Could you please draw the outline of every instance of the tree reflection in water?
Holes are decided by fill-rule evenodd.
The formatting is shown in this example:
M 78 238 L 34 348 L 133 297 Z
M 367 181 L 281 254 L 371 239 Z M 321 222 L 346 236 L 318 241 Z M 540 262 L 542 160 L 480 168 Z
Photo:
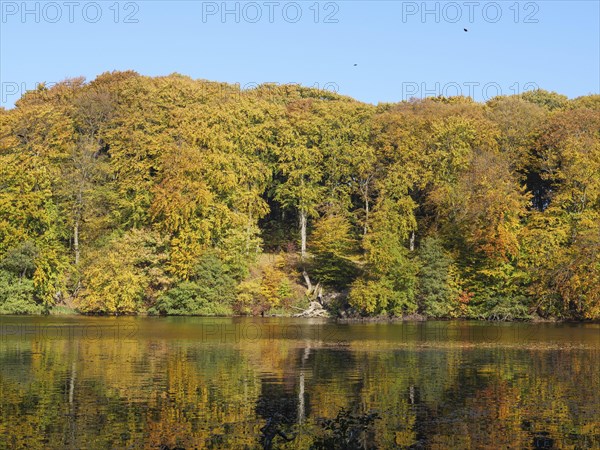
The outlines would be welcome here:
M 141 329 L 135 339 L 116 340 L 110 335 L 94 333 L 94 339 L 61 338 L 51 339 L 36 335 L 0 334 L 0 448 L 174 448 L 253 449 L 257 448 L 308 449 L 332 445 L 333 439 L 363 448 L 438 449 L 459 448 L 552 448 L 569 449 L 600 448 L 600 346 L 598 325 L 567 327 L 559 325 L 506 325 L 508 330 L 532 326 L 533 331 L 526 341 L 505 335 L 492 343 L 462 332 L 454 342 L 450 330 L 486 324 L 446 323 L 448 340 L 418 339 L 402 332 L 404 325 L 353 325 L 342 329 L 334 341 L 290 337 L 225 341 L 219 334 L 208 340 L 195 334 L 205 319 L 152 320 L 135 319 Z M 113 323 L 112 319 L 10 318 L 30 325 L 32 321 L 52 320 L 58 324 L 75 321 L 104 325 Z M 428 323 L 422 327 L 441 326 Z

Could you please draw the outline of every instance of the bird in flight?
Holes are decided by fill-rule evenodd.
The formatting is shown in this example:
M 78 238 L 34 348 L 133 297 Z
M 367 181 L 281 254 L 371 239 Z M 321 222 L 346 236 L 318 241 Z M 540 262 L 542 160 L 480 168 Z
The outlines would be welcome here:
M 357 65 L 355 62 L 354 66 L 358 66 Z
M 465 27 L 464 30 L 463 28 L 464 32 L 468 32 L 468 31 Z

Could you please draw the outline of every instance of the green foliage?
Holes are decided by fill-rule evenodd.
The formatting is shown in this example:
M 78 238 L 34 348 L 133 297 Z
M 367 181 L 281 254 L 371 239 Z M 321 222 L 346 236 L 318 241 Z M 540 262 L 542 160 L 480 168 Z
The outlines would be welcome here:
M 374 107 L 339 95 L 305 87 L 264 85 L 244 92 L 229 84 L 195 80 L 178 74 L 152 78 L 132 72 L 112 72 L 87 83 L 81 77 L 26 93 L 11 110 L 0 109 L 0 265 L 3 274 L 5 299 L 18 299 L 9 310 L 35 311 L 63 303 L 75 304 L 82 313 L 137 313 L 216 314 L 234 308 L 238 313 L 255 314 L 288 305 L 300 272 L 327 289 L 350 290 L 349 304 L 361 313 L 403 315 L 418 311 L 434 317 L 525 318 L 530 314 L 579 319 L 600 319 L 600 237 L 600 122 L 598 94 L 573 99 L 540 89 L 515 96 L 494 98 L 483 104 L 461 97 L 426 99 Z M 277 261 L 252 273 L 252 268 L 263 249 L 293 251 L 296 240 L 301 253 L 294 266 Z
M 38 254 L 38 250 L 31 241 L 27 241 L 22 244 L 8 251 L 0 261 L 0 268 L 12 274 L 21 278 L 33 278 L 36 268 L 35 259 Z
M 426 315 L 432 317 L 457 317 L 462 315 L 461 305 L 459 301 L 459 281 L 456 276 L 456 270 L 453 259 L 447 254 L 438 238 L 429 237 L 424 239 L 420 246 L 419 255 L 418 289 L 417 294 L 420 310 Z
M 173 315 L 189 315 L 220 316 L 232 314 L 231 305 L 235 296 L 235 281 L 231 276 L 225 264 L 213 253 L 208 253 L 202 256 L 194 268 L 190 281 L 182 281 L 159 296 L 156 302 L 149 310 L 150 314 Z
M 366 259 L 367 263 L 365 274 L 353 283 L 349 298 L 349 305 L 365 314 L 388 314 L 396 316 L 413 313 L 417 310 L 417 304 L 415 299 L 416 277 L 416 264 L 409 258 L 408 251 L 402 242 L 408 233 L 408 225 L 415 219 L 410 216 L 405 217 L 399 207 L 406 208 L 404 200 L 399 202 L 385 201 L 379 205 L 374 213 L 371 227 L 372 231 L 365 236 Z
M 351 258 L 356 252 L 357 243 L 352 236 L 351 224 L 345 217 L 338 215 L 326 215 L 316 223 L 311 238 L 311 251 L 314 257 L 312 263 L 311 272 L 317 281 L 340 290 L 345 287 L 355 279 L 358 273 L 358 268 Z
M 252 226 L 244 230 L 231 230 L 224 235 L 222 242 L 218 249 L 219 257 L 227 267 L 228 273 L 237 281 L 244 279 L 248 274 L 248 268 L 250 264 L 254 263 L 262 247 L 262 240 L 259 236 L 259 231 L 258 227 Z
M 361 278 L 354 282 L 349 297 L 349 302 L 350 306 L 359 311 L 364 315 L 382 315 L 399 316 L 412 313 L 416 311 L 416 306 L 414 302 L 414 295 L 413 286 L 415 279 L 410 279 L 405 275 L 399 280 L 384 276 L 371 279 L 365 278 Z
M 530 300 L 525 290 L 526 274 L 509 263 L 503 263 L 490 267 L 481 269 L 471 280 L 470 290 L 473 294 L 473 299 L 469 305 L 469 313 L 471 317 L 493 320 L 513 320 L 530 318 L 529 304 Z
M 175 315 L 227 316 L 231 314 L 232 310 L 229 304 L 229 298 L 222 295 L 232 296 L 233 292 L 232 285 L 226 286 L 205 285 L 190 281 L 183 281 L 160 296 L 154 306 L 148 310 L 150 314 Z
M 32 280 L 18 277 L 4 270 L 0 270 L 0 314 L 38 314 L 43 312 L 43 307 L 34 301 L 34 286 Z

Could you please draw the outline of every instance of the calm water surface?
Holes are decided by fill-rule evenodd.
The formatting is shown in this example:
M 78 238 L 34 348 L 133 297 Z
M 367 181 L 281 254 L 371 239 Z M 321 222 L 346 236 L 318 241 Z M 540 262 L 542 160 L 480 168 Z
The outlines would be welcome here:
M 309 319 L 269 319 L 22 317 L 0 317 L 0 448 L 60 448 L 77 449 L 182 447 L 187 448 L 318 448 L 336 436 L 367 448 L 488 449 L 515 448 L 600 449 L 600 324 L 498 324 L 471 322 L 438 322 L 382 324 L 341 324 Z M 333 419 L 340 413 L 349 414 L 346 428 L 325 429 L 323 419 Z M 364 427 L 359 425 L 360 418 L 377 413 Z

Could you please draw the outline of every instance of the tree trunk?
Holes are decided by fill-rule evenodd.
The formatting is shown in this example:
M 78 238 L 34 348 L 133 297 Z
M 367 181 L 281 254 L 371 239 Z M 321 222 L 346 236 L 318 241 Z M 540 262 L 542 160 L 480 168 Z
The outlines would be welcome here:
M 363 234 L 366 235 L 368 231 L 369 208 L 369 201 L 368 196 L 369 195 L 365 194 L 365 218 Z
M 77 197 L 77 201 L 75 210 L 74 225 L 73 233 L 74 233 L 73 241 L 73 245 L 75 256 L 75 265 L 78 266 L 80 259 L 79 234 L 80 223 L 81 221 L 83 209 L 83 181 L 78 188 Z
M 74 360 L 72 363 L 70 380 L 69 385 L 69 404 L 72 405 L 74 400 L 75 379 L 76 375 L 76 363 Z
M 298 423 L 303 423 L 305 418 L 305 380 L 304 367 L 307 360 L 310 354 L 310 346 L 306 346 L 304 350 L 302 358 L 300 376 L 299 382 L 298 405 Z
M 304 370 L 302 369 L 300 373 L 298 399 L 298 423 L 304 423 L 305 413 L 305 381 Z
M 74 238 L 73 245 L 75 256 L 75 265 L 78 266 L 79 264 L 80 257 L 79 242 L 79 219 L 78 217 L 75 221 L 74 226 Z
M 416 232 L 412 231 L 410 239 L 410 251 L 414 251 L 415 243 L 415 233 Z
M 310 306 L 305 310 L 300 313 L 294 315 L 294 317 L 306 317 L 310 318 L 323 317 L 330 317 L 329 312 L 325 309 L 323 307 L 320 303 L 315 301 L 311 301 Z
M 246 233 L 246 255 L 250 255 L 250 245 L 252 226 L 252 214 L 250 211 L 249 215 L 247 228 Z
M 323 291 L 323 287 L 320 285 L 320 281 L 315 288 L 314 297 L 318 303 L 322 304 Z
M 71 437 L 71 445 L 75 444 L 77 435 L 76 407 L 76 405 L 74 402 L 74 397 L 76 377 L 76 360 L 78 352 L 76 349 L 74 359 L 71 366 L 71 374 L 69 384 L 69 420 L 69 426 Z
M 313 290 L 312 284 L 308 275 L 306 271 L 304 269 L 302 273 L 302 274 L 307 285 L 308 293 L 311 294 Z
M 307 234 L 307 214 L 305 210 L 300 210 L 300 221 L 301 243 L 301 260 L 304 260 L 306 258 Z

